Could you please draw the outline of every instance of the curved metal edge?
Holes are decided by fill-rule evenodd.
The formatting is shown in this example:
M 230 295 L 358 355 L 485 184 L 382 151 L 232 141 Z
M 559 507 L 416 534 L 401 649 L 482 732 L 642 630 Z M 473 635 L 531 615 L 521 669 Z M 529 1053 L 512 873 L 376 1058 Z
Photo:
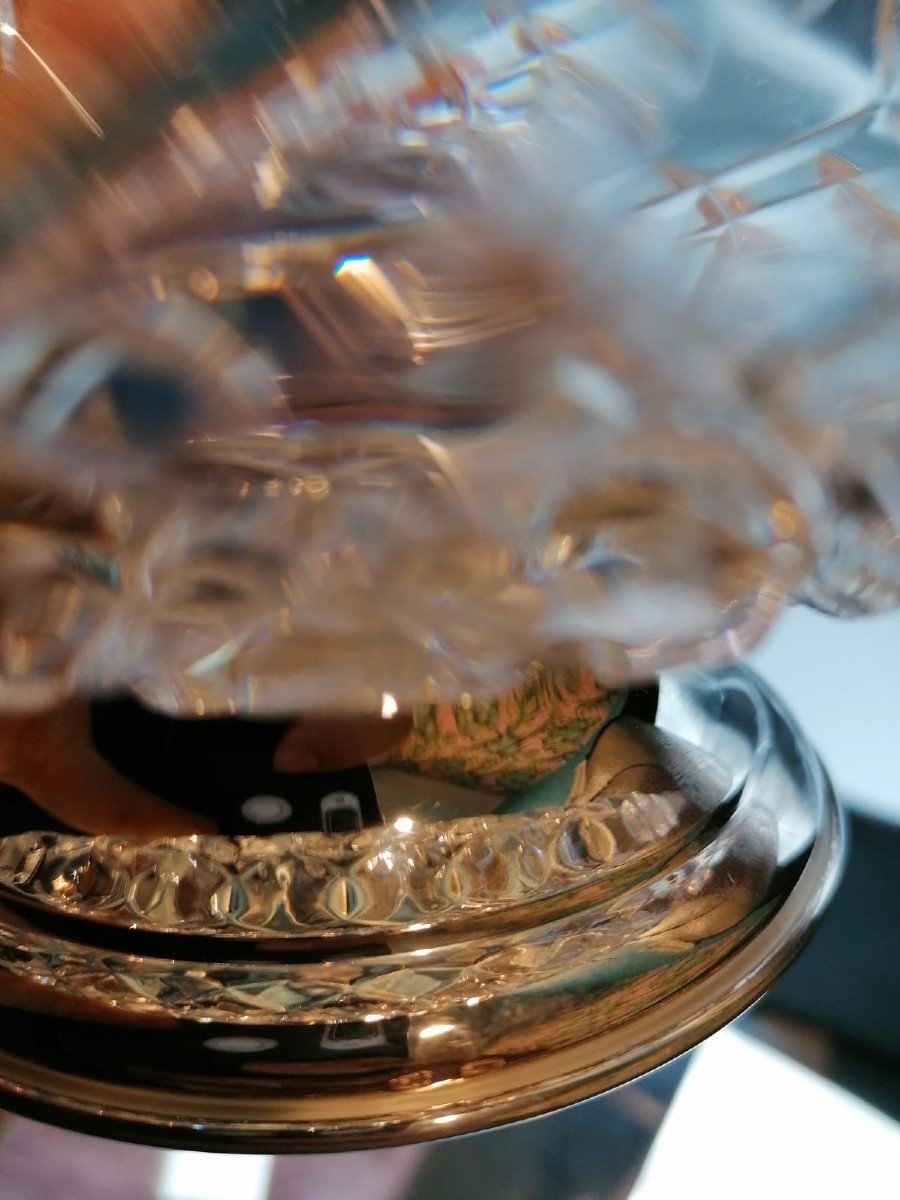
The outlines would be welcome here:
M 84 1132 L 153 1145 L 234 1152 L 316 1152 L 361 1149 L 429 1141 L 513 1123 L 587 1099 L 624 1084 L 682 1054 L 750 1007 L 791 963 L 809 939 L 837 885 L 844 857 L 845 833 L 843 818 L 821 763 L 779 700 L 753 675 L 748 682 L 765 712 L 765 724 L 775 723 L 793 745 L 805 775 L 804 790 L 817 809 L 816 832 L 791 891 L 767 922 L 723 961 L 639 1015 L 586 1041 L 509 1063 L 500 1072 L 457 1081 L 443 1088 L 424 1116 L 422 1090 L 359 1096 L 360 1103 L 345 1115 L 323 1113 L 323 1098 L 295 1096 L 257 1106 L 257 1117 L 240 1126 L 224 1101 L 200 1096 L 207 1120 L 187 1117 L 182 1095 L 92 1081 L 40 1066 L 0 1052 L 0 1094 L 9 1109 Z M 724 685 L 731 674 L 747 690 L 747 672 L 723 672 Z
M 727 961 L 630 1024 L 587 1043 L 539 1057 L 528 1065 L 532 1070 L 538 1060 L 551 1085 L 541 1090 L 522 1086 L 507 1077 L 504 1093 L 476 1097 L 455 1109 L 451 1103 L 419 1119 L 384 1114 L 381 1120 L 329 1128 L 302 1112 L 304 1101 L 287 1102 L 300 1111 L 280 1121 L 255 1123 L 242 1130 L 229 1123 L 191 1121 L 174 1115 L 153 1121 L 122 1106 L 123 1088 L 87 1082 L 83 1095 L 72 1094 L 72 1078 L 0 1054 L 1 1087 L 5 1106 L 26 1116 L 53 1121 L 76 1131 L 149 1145 L 237 1153 L 295 1153 L 357 1150 L 430 1141 L 514 1123 L 591 1098 L 621 1086 L 683 1054 L 751 1007 L 798 955 L 813 933 L 837 885 L 843 860 L 844 821 L 819 762 L 809 751 L 822 786 L 822 825 L 795 889 L 766 926 Z M 631 1030 L 630 1049 L 610 1055 L 609 1039 L 622 1036 L 623 1029 Z

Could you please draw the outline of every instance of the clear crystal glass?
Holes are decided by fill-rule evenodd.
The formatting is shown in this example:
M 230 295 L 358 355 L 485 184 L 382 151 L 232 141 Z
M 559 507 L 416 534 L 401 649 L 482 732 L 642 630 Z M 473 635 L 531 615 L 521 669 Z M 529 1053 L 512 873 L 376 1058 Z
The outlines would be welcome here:
M 898 590 L 897 115 L 895 3 L 557 0 L 395 4 L 115 4 L 78 25 L 40 19 L 40 6 L 9 6 L 0 41 L 9 68 L 2 83 L 24 115 L 3 156 L 0 413 L 3 423 L 0 696 L 8 706 L 44 705 L 74 690 L 125 686 L 158 708 L 192 714 L 374 708 L 511 687 L 531 660 L 588 664 L 608 682 L 631 682 L 683 661 L 720 662 L 747 649 L 791 597 L 839 612 L 871 612 L 896 602 Z
M 0 1088 L 6 1104 L 119 1136 L 207 1147 L 310 1150 L 385 1146 L 499 1125 L 608 1090 L 677 1055 L 752 1002 L 801 947 L 834 887 L 842 837 L 828 783 L 794 723 L 750 676 L 731 666 L 792 599 L 840 613 L 877 612 L 900 597 L 897 4 L 742 0 L 379 0 L 368 5 L 317 0 L 115 0 L 78 6 L 0 3 L 0 93 L 9 133 L 0 155 L 0 601 Z

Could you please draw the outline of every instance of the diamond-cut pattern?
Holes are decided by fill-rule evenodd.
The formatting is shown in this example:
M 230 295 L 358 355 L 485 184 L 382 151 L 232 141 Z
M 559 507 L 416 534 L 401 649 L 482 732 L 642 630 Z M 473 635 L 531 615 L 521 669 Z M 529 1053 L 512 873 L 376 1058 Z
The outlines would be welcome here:
M 0 886 L 63 912 L 134 927 L 192 933 L 213 932 L 291 934 L 330 930 L 399 930 L 420 922 L 432 927 L 465 914 L 469 920 L 531 902 L 550 899 L 586 883 L 613 893 L 684 845 L 710 817 L 714 800 L 676 791 L 658 795 L 616 791 L 558 809 L 438 822 L 407 834 L 375 828 L 346 838 L 315 834 L 280 835 L 270 838 L 190 838 L 140 845 L 109 837 L 29 834 L 0 839 Z
M 92 950 L 31 931 L 22 939 L 8 916 L 0 922 L 0 965 L 31 980 L 52 979 L 54 989 L 88 1000 L 100 999 L 128 1012 L 156 1011 L 196 1019 L 317 1023 L 358 1010 L 386 1016 L 424 1014 L 478 997 L 495 1000 L 597 971 L 601 964 L 613 980 L 656 967 L 658 962 L 681 957 L 699 941 L 731 936 L 752 912 L 763 919 L 761 904 L 772 878 L 774 828 L 763 811 L 755 820 L 734 820 L 715 840 L 672 871 L 632 888 L 611 903 L 500 938 L 474 938 L 444 946 L 431 944 L 420 950 L 368 957 L 363 953 L 307 965 L 245 963 L 197 965 Z
M 501 692 L 533 656 L 587 662 L 608 680 L 629 683 L 681 662 L 733 658 L 757 640 L 782 604 L 798 594 L 834 611 L 873 611 L 897 603 L 897 442 L 876 463 L 855 406 L 867 389 L 850 379 L 848 412 L 800 401 L 792 384 L 840 351 L 845 369 L 874 322 L 899 319 L 898 5 L 747 0 L 652 0 L 638 4 L 527 0 L 500 7 L 461 3 L 466 19 L 385 4 L 336 22 L 329 50 L 297 58 L 199 110 L 183 104 L 157 136 L 137 138 L 116 170 L 83 171 L 85 192 L 6 260 L 0 330 L 0 539 L 18 565 L 0 578 L 0 704 L 47 703 L 75 689 L 120 683 L 168 711 L 197 713 L 349 706 Z M 121 383 L 163 363 L 162 402 L 140 405 Z M 51 490 L 55 508 L 90 520 L 53 522 L 35 500 Z M 886 395 L 898 392 L 896 355 L 879 367 Z

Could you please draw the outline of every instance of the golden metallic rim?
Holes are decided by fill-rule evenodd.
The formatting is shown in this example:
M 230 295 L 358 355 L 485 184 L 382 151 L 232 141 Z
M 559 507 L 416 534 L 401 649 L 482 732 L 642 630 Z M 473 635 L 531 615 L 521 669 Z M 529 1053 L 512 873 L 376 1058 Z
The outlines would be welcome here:
M 715 968 L 626 1023 L 569 1046 L 472 1075 L 407 1090 L 361 1090 L 335 1097 L 311 1094 L 287 1098 L 227 1097 L 114 1085 L 45 1068 L 7 1053 L 0 1053 L 1 1085 L 7 1106 L 96 1133 L 112 1133 L 148 1143 L 192 1143 L 201 1136 L 204 1148 L 240 1151 L 322 1151 L 402 1144 L 471 1132 L 541 1114 L 613 1088 L 686 1051 L 751 1005 L 778 977 L 804 945 L 834 890 L 842 856 L 842 821 L 832 795 L 820 771 L 822 810 L 818 835 L 792 892 L 768 923 Z M 595 1007 L 598 1027 L 603 1019 L 603 999 Z

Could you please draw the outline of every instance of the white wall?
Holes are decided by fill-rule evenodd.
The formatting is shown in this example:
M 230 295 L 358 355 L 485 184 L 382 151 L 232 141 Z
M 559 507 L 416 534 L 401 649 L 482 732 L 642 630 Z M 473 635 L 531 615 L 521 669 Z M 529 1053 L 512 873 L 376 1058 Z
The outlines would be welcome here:
M 819 751 L 841 799 L 869 812 L 900 823 L 900 612 L 868 619 L 838 620 L 799 607 L 785 613 L 749 661 L 785 700 Z

